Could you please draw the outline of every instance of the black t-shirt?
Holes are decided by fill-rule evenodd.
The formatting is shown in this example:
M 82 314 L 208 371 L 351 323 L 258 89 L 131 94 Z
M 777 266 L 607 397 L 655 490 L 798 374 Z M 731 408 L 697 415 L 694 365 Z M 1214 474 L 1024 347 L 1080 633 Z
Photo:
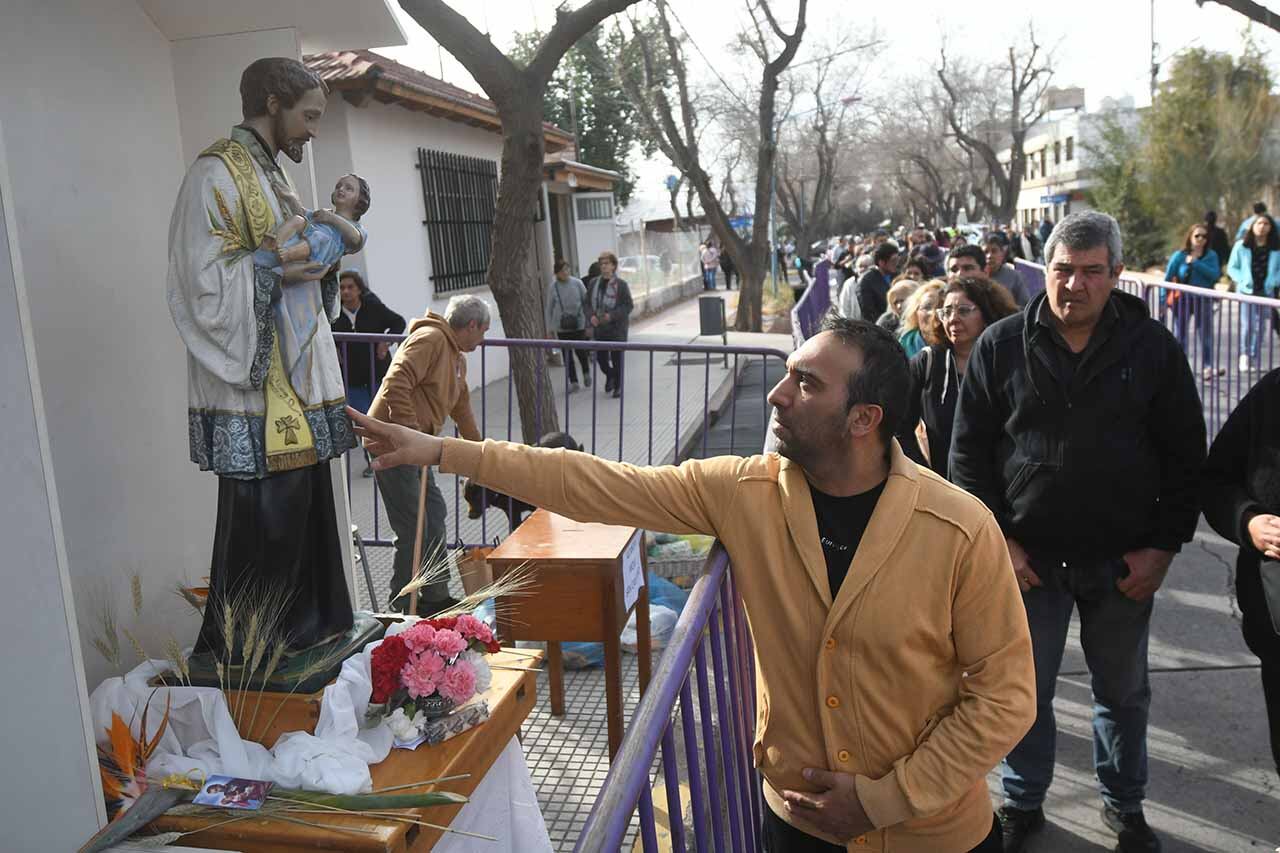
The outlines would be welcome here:
M 851 562 L 885 486 L 884 481 L 872 489 L 852 496 L 838 497 L 828 495 L 809 485 L 817 521 L 817 525 L 826 563 L 831 594 L 834 599 L 849 570 Z

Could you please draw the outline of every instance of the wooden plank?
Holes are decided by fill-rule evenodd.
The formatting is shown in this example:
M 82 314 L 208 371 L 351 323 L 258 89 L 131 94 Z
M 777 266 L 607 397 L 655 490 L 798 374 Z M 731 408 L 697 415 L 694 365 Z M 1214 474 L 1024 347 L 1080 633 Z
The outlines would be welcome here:
M 243 853 L 302 853 L 313 850 L 340 850 L 355 853 L 426 853 L 442 835 L 443 831 L 397 821 L 354 815 L 299 815 L 319 827 L 309 827 L 282 821 L 257 818 L 214 827 L 223 817 L 166 816 L 150 824 L 156 832 L 195 832 L 182 838 L 186 846 L 239 850 Z M 412 751 L 394 749 L 385 761 L 370 768 L 374 789 L 469 772 L 469 778 L 413 790 L 418 791 L 444 790 L 470 795 L 535 706 L 536 672 L 494 669 L 491 689 L 485 695 L 490 707 L 490 720 L 440 744 L 420 747 Z M 461 809 L 462 805 L 406 810 L 406 817 L 447 826 Z M 533 668 L 543 657 L 524 649 L 522 654 L 503 652 L 490 656 L 492 664 Z

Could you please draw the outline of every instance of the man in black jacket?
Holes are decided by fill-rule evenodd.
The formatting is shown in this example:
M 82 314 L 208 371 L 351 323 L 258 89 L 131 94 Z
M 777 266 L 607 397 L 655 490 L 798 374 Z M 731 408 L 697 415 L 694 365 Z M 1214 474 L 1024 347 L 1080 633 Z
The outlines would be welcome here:
M 403 333 L 407 323 L 402 316 L 385 306 L 378 297 L 369 290 L 361 274 L 355 270 L 349 269 L 341 272 L 339 276 L 341 311 L 331 325 L 332 332 L 386 333 L 395 334 Z M 338 354 L 345 376 L 348 404 L 362 412 L 366 412 L 390 365 L 389 343 L 368 344 L 351 342 L 346 344 L 338 343 Z M 372 476 L 372 469 L 366 466 L 364 477 Z M 371 352 L 374 356 L 371 371 Z
M 1159 840 L 1146 824 L 1142 810 L 1147 774 L 1146 736 L 1150 691 L 1147 674 L 1148 631 L 1154 596 L 1181 544 L 1192 539 L 1198 517 L 1198 481 L 1205 454 L 1205 424 L 1190 368 L 1171 333 L 1149 317 L 1143 301 L 1114 289 L 1122 269 L 1120 230 L 1110 215 L 1089 211 L 1064 217 L 1046 244 L 1046 289 L 1024 311 L 988 327 L 970 358 L 957 407 L 951 454 L 951 479 L 984 501 L 1002 526 L 1027 609 L 1036 663 L 1038 715 L 1035 725 L 1001 766 L 1005 800 L 1001 811 L 1006 851 L 1022 851 L 1028 834 L 1044 824 L 1042 806 L 1054 769 L 1055 731 L 1052 702 L 1072 609 L 1079 607 L 1082 646 L 1091 672 L 1094 701 L 1094 759 L 1102 795 L 1104 822 L 1119 836 L 1119 851 L 1159 851 Z
M 879 245 L 873 253 L 873 266 L 861 275 L 856 284 L 855 294 L 861 319 L 874 324 L 887 309 L 887 294 L 897 267 L 898 250 L 892 243 L 886 242 Z

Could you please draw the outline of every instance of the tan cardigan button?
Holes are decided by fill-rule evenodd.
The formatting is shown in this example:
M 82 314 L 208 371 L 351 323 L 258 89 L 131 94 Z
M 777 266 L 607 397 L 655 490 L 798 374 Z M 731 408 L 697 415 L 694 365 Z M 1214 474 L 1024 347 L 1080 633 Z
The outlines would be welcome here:
M 834 709 L 840 707 L 840 701 L 837 696 L 832 695 L 827 697 L 826 701 L 826 705 L 830 708 Z
M 829 650 L 834 649 L 836 645 L 836 641 L 832 638 L 828 638 L 825 643 L 825 648 Z
M 840 762 L 848 762 L 850 758 L 850 751 L 841 749 L 837 754 L 837 757 Z
M 868 843 L 865 836 L 859 836 L 854 839 L 854 843 L 860 846 L 865 845 Z

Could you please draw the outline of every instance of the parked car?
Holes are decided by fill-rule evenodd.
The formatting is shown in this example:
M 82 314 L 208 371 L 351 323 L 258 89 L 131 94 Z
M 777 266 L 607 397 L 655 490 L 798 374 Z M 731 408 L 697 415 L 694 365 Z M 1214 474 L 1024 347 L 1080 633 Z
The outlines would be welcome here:
M 642 256 L 624 256 L 619 259 L 618 270 L 618 275 L 625 279 L 635 275 L 641 271 L 642 261 L 646 272 L 660 272 L 662 268 L 661 256 L 656 255 L 646 255 Z

